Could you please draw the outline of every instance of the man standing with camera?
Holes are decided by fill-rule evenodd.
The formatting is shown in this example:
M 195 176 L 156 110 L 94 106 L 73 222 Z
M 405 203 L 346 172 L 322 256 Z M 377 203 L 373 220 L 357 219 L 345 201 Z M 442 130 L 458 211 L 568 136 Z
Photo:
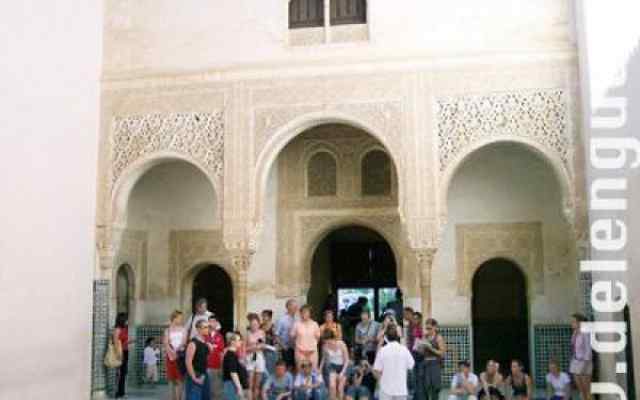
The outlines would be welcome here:
M 413 357 L 407 348 L 399 343 L 400 337 L 396 326 L 391 325 L 386 328 L 385 335 L 387 344 L 380 349 L 376 357 L 373 369 L 375 375 L 379 382 L 380 386 L 379 400 L 405 400 L 408 398 L 407 377 L 408 371 L 414 367 L 414 361 Z

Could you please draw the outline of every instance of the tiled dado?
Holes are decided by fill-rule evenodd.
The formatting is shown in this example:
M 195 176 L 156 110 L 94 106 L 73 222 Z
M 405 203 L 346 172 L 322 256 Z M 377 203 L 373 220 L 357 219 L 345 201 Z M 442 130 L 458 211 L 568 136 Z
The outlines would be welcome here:
M 572 331 L 570 325 L 558 324 L 552 324 L 548 325 L 534 325 L 534 354 L 535 366 L 534 375 L 536 387 L 543 388 L 546 386 L 545 379 L 548 369 L 548 363 L 551 358 L 555 358 L 560 364 L 562 371 L 568 371 L 569 363 L 571 355 L 571 341 Z
M 143 358 L 145 343 L 149 337 L 157 338 L 155 339 L 160 346 L 161 354 L 159 358 L 158 367 L 159 383 L 166 383 L 166 372 L 165 353 L 161 346 L 162 340 L 166 326 L 151 325 L 137 326 L 134 332 L 136 332 L 135 345 L 130 354 L 130 376 L 131 381 L 141 385 L 144 381 L 144 375 Z
M 470 328 L 467 326 L 442 326 L 438 329 L 445 341 L 448 350 L 444 360 L 442 377 L 443 381 L 442 383 L 444 387 L 448 387 L 458 368 L 457 364 L 461 361 L 467 360 L 471 361 L 471 343 Z
M 579 283 L 582 296 L 581 301 L 582 312 L 588 317 L 591 318 L 593 317 L 593 310 L 591 300 L 591 290 L 593 283 L 593 278 L 591 272 L 580 272 L 580 278 Z
M 91 387 L 93 393 L 103 391 L 107 388 L 107 372 L 104 363 L 104 358 L 107 346 L 109 331 L 109 312 L 110 284 L 110 280 L 95 280 L 93 287 L 93 304 L 92 327 L 92 383 Z

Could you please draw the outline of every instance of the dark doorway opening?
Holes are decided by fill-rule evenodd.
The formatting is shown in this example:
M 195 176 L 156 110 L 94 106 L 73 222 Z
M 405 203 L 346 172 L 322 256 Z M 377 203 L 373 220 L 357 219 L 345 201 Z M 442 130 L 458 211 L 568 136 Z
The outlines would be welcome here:
M 510 360 L 518 359 L 522 361 L 527 371 L 530 372 L 529 345 L 529 325 L 526 282 L 525 276 L 515 264 L 505 259 L 494 259 L 483 264 L 474 276 L 472 284 L 473 296 L 472 300 L 473 332 L 474 366 L 477 371 L 483 371 L 488 360 L 492 359 L 499 362 L 502 373 L 508 373 L 510 366 Z
M 203 267 L 196 275 L 193 283 L 192 298 L 192 308 L 199 298 L 206 298 L 209 310 L 215 313 L 222 326 L 222 331 L 225 333 L 234 329 L 234 316 L 233 285 L 231 279 L 224 269 L 214 264 Z
M 118 269 L 116 276 L 116 309 L 117 313 L 125 313 L 128 315 L 130 323 L 134 322 L 132 313 L 133 309 L 132 304 L 134 296 L 134 284 L 132 268 L 127 264 L 123 264 Z
M 633 338 L 631 327 L 630 310 L 628 305 L 624 310 L 624 319 L 626 324 L 628 341 L 625 349 L 626 355 L 627 370 L 626 377 L 627 390 L 626 391 L 628 400 L 636 400 L 635 380 L 633 356 L 633 350 L 632 346 Z
M 332 308 L 339 316 L 357 297 L 365 295 L 369 298 L 369 307 L 375 316 L 379 316 L 389 301 L 393 299 L 397 285 L 397 277 L 395 256 L 389 243 L 379 234 L 371 229 L 359 226 L 347 226 L 333 231 L 322 240 L 316 249 L 312 260 L 311 273 L 311 286 L 308 296 L 308 302 L 313 306 L 315 317 L 321 321 L 322 311 L 326 308 Z M 328 300 L 330 295 L 335 296 L 332 302 Z

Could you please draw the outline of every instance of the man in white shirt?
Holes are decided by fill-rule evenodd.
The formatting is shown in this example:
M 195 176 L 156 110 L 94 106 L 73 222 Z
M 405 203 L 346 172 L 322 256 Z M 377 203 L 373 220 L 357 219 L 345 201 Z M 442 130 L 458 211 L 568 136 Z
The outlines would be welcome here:
M 145 344 L 145 348 L 143 354 L 143 362 L 144 366 L 145 378 L 146 383 L 157 384 L 159 379 L 157 366 L 160 353 L 156 343 L 155 338 L 148 338 Z
M 378 351 L 373 369 L 374 374 L 378 380 L 380 389 L 379 400 L 405 400 L 408 398 L 407 377 L 408 372 L 414 367 L 414 361 L 413 357 L 407 348 L 399 343 L 398 329 L 394 326 L 389 326 L 385 333 L 387 344 Z
M 468 361 L 461 361 L 459 364 L 459 371 L 453 378 L 451 384 L 451 391 L 449 396 L 449 400 L 476 400 L 476 394 L 478 390 L 479 381 L 477 376 L 471 371 L 470 364 Z
M 208 304 L 206 298 L 201 298 L 196 301 L 195 306 L 195 313 L 190 317 L 185 326 L 185 330 L 189 333 L 189 340 L 194 338 L 197 334 L 196 324 L 201 320 L 208 323 L 210 316 L 214 314 L 208 310 Z

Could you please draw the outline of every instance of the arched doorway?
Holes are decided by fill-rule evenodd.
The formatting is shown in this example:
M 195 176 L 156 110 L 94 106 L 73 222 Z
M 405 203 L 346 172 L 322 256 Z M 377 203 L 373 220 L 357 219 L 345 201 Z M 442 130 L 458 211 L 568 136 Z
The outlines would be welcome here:
M 231 278 L 223 268 L 214 264 L 202 266 L 200 271 L 196 274 L 193 282 L 192 295 L 192 306 L 194 306 L 196 301 L 201 298 L 206 298 L 208 305 L 210 311 L 214 312 L 220 322 L 221 321 L 223 333 L 234 329 L 234 313 L 233 286 Z
M 397 285 L 397 272 L 395 256 L 391 247 L 384 237 L 373 230 L 362 226 L 353 225 L 337 229 L 328 234 L 317 246 L 312 259 L 311 272 L 311 285 L 308 295 L 308 301 L 316 312 L 316 317 L 320 319 L 322 312 L 327 305 L 329 296 L 333 295 L 337 306 L 332 307 L 339 315 L 360 297 L 367 297 L 369 308 L 378 316 L 384 311 L 386 304 L 394 299 Z
M 473 293 L 472 304 L 473 334 L 474 366 L 477 371 L 484 370 L 487 361 L 491 359 L 498 361 L 503 372 L 507 372 L 511 360 L 518 359 L 522 361 L 526 369 L 530 372 L 529 343 L 529 330 L 526 279 L 519 267 L 509 260 L 501 259 L 493 259 L 483 264 L 474 275 L 472 286 Z
M 629 306 L 626 306 L 624 310 L 624 319 L 626 324 L 628 341 L 625 350 L 626 361 L 627 365 L 626 382 L 627 387 L 626 390 L 628 400 L 636 400 L 635 379 L 634 369 L 633 350 L 633 336 L 631 328 L 631 324 L 630 311 Z
M 118 269 L 116 275 L 116 313 L 124 313 L 128 314 L 130 323 L 134 322 L 133 321 L 134 282 L 133 272 L 131 268 L 128 264 L 123 264 Z

